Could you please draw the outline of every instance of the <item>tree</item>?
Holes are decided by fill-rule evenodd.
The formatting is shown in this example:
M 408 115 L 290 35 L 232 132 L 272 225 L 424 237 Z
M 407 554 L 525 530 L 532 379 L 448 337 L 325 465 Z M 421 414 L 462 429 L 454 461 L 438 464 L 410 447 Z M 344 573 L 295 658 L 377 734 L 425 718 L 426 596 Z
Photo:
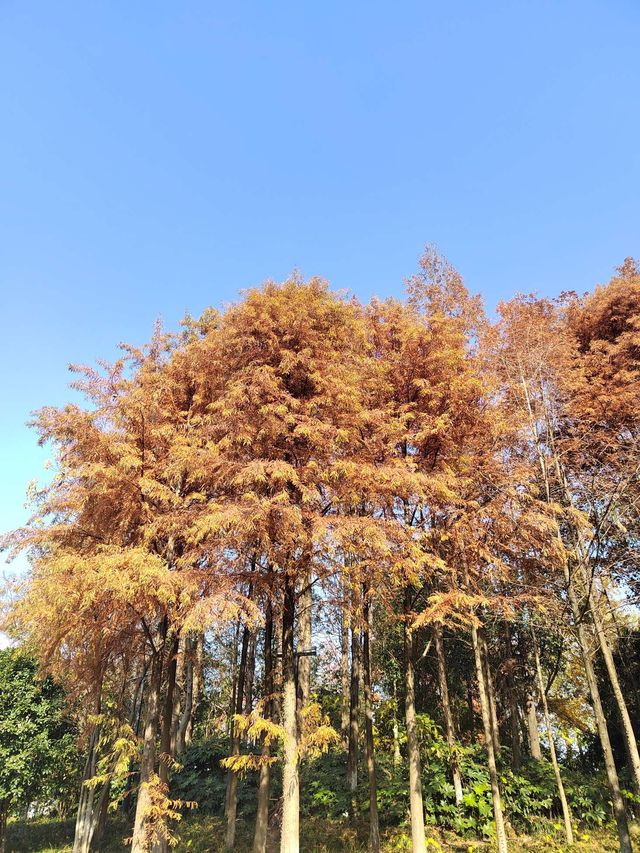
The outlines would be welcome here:
M 46 804 L 68 794 L 68 787 L 78 773 L 74 729 L 67 716 L 66 699 L 63 689 L 49 677 L 42 678 L 35 661 L 22 650 L 10 648 L 0 651 L 0 850 L 4 852 L 7 816 L 11 811 L 28 806 L 35 801 Z

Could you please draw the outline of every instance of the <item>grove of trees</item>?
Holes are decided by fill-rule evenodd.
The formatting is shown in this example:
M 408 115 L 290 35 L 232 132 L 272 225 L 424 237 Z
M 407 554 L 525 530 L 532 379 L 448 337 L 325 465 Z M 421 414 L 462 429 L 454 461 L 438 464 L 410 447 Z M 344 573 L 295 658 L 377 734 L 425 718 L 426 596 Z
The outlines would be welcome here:
M 425 853 L 430 827 L 490 840 L 501 853 L 539 817 L 551 822 L 568 847 L 586 825 L 613 823 L 622 853 L 633 850 L 631 825 L 640 801 L 640 524 L 640 267 L 630 258 L 590 294 L 562 293 L 556 300 L 518 294 L 490 319 L 454 268 L 429 245 L 403 300 L 361 302 L 334 293 L 319 279 L 266 283 L 221 312 L 211 309 L 173 334 L 159 328 L 144 348 L 124 346 L 116 363 L 72 368 L 86 403 L 40 410 L 32 424 L 55 458 L 52 478 L 33 493 L 33 518 L 3 541 L 10 553 L 26 552 L 31 570 L 8 591 L 4 628 L 66 692 L 66 707 L 84 763 L 78 782 L 74 853 L 98 849 L 110 806 L 130 823 L 131 851 L 166 851 L 179 838 L 182 815 L 208 807 L 224 816 L 224 848 L 239 850 L 238 821 L 251 821 L 252 853 L 299 851 L 306 816 L 315 810 L 367 823 L 369 849 L 379 852 L 388 825 L 406 825 L 413 853 Z M 0 771 L 2 808 L 16 811 L 22 783 L 8 784 Z

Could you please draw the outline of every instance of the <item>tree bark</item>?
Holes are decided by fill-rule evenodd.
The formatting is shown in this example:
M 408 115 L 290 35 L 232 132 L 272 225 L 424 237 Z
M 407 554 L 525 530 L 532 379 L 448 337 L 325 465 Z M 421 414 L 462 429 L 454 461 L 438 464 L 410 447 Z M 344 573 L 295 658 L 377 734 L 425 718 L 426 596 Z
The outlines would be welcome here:
M 602 706 L 598 684 L 593 665 L 587 632 L 585 626 L 582 621 L 579 603 L 568 566 L 565 571 L 566 575 L 568 594 L 580 646 L 601 746 L 603 751 L 604 762 L 612 798 L 613 807 L 617 828 L 621 853 L 632 853 L 632 849 L 626 812 L 604 713 Z
M 479 646 L 485 674 L 485 684 L 490 716 L 491 731 L 494 751 L 496 758 L 499 756 L 501 747 L 498 717 L 497 713 L 496 694 L 492 673 L 489 661 L 489 656 L 488 645 L 484 629 L 478 629 L 478 636 Z
M 351 668 L 350 691 L 349 727 L 347 773 L 347 782 L 348 788 L 353 794 L 357 790 L 358 772 L 359 710 L 359 690 L 361 674 L 360 670 L 361 664 L 361 652 L 360 631 L 357 629 L 353 618 L 351 632 Z
M 0 853 L 5 853 L 6 849 L 6 832 L 7 822 L 8 806 L 5 800 L 0 803 Z
M 366 760 L 369 784 L 369 815 L 370 819 L 369 848 L 372 853 L 380 853 L 380 839 L 377 797 L 377 787 L 373 730 L 373 718 L 371 676 L 371 659 L 370 648 L 371 642 L 372 612 L 369 597 L 369 592 L 363 584 L 363 615 L 364 619 L 363 640 L 363 671 L 365 718 L 365 744 Z
M 87 759 L 85 765 L 81 787 L 76 819 L 73 853 L 89 853 L 93 832 L 94 803 L 96 790 L 93 786 L 87 786 L 86 782 L 95 776 L 101 727 L 101 723 L 96 723 L 93 728 L 89 739 Z M 100 713 L 100 704 L 98 700 L 96 713 Z
M 635 734 L 624 695 L 620 685 L 616 666 L 611 649 L 600 615 L 592 589 L 589 595 L 590 610 L 596 634 L 605 663 L 615 702 L 617 706 L 621 724 L 632 777 L 633 786 L 636 794 L 640 796 L 640 755 Z
M 235 843 L 236 820 L 237 814 L 237 799 L 238 771 L 230 769 L 227 776 L 225 849 L 229 851 L 233 850 Z M 241 653 L 236 684 L 234 714 L 242 714 L 243 708 L 250 631 L 248 627 L 243 628 Z M 240 733 L 237 723 L 232 718 L 231 725 L 231 756 L 236 757 L 240 755 Z
M 309 651 L 312 643 L 312 596 L 311 575 L 309 569 L 303 575 L 298 608 L 298 651 Z M 298 656 L 297 666 L 298 670 L 298 705 L 300 710 L 307 705 L 310 699 L 311 689 L 311 657 L 307 655 Z
M 433 634 L 437 661 L 440 692 L 447 744 L 450 750 L 455 750 L 455 730 L 449 695 L 446 671 L 446 662 L 443 643 L 442 628 L 439 624 L 433 627 Z M 463 795 L 461 778 L 457 760 L 452 752 L 451 759 L 451 770 L 456 802 L 459 806 L 462 802 Z
M 150 782 L 155 772 L 156 760 L 156 738 L 158 733 L 160 710 L 160 691 L 162 682 L 164 637 L 166 636 L 166 619 L 162 631 L 160 648 L 153 651 L 153 658 L 148 688 L 143 741 L 143 748 L 140 772 L 140 780 L 133 832 L 131 853 L 145 853 L 148 848 L 147 820 L 151 804 L 151 799 L 148 788 Z
M 399 736 L 398 713 L 398 707 L 397 684 L 395 675 L 394 674 L 393 685 L 393 761 L 394 767 L 398 767 L 401 763 L 401 756 Z
M 542 756 L 541 752 L 534 691 L 532 690 L 527 696 L 527 711 L 526 715 L 529 745 L 529 751 L 532 758 L 537 761 L 541 760 Z
M 340 669 L 341 699 L 341 733 L 344 744 L 348 747 L 349 735 L 349 729 L 350 685 L 349 662 L 349 624 L 344 603 L 341 612 L 341 646 Z
M 405 713 L 407 740 L 407 749 L 409 769 L 409 786 L 412 845 L 413 853 L 426 853 L 426 845 L 424 823 L 424 810 L 421 779 L 421 768 L 415 706 L 415 682 L 413 636 L 408 623 L 410 607 L 410 591 L 406 590 L 405 597 L 404 642 L 405 662 Z
M 249 635 L 245 687 L 244 710 L 245 715 L 249 715 L 253 707 L 253 697 L 255 673 L 256 637 L 255 630 L 251 630 Z
M 483 725 L 488 762 L 489 773 L 492 793 L 492 800 L 495 824 L 498 853 L 507 853 L 508 848 L 501 801 L 501 797 L 497 769 L 489 699 L 487 692 L 486 675 L 478 629 L 473 625 L 471 632 Z
M 297 695 L 295 671 L 294 633 L 295 615 L 295 581 L 290 577 L 285 577 L 284 599 L 282 621 L 283 723 L 285 733 L 283 779 L 283 803 L 280 853 L 299 853 L 299 773 Z
M 265 738 L 262 749 L 262 756 L 263 762 L 260 768 L 257 799 L 256 819 L 253 846 L 253 853 L 265 853 L 267 841 L 270 785 L 270 766 L 268 760 L 270 756 L 270 746 Z M 272 655 L 273 633 L 273 614 L 271 602 L 267 600 L 265 615 L 264 678 L 264 688 L 266 699 L 264 709 L 265 719 L 273 720 L 273 659 Z
M 540 694 L 550 751 L 550 755 L 555 777 L 562 810 L 566 837 L 568 846 L 574 843 L 571 816 L 557 758 L 550 717 L 548 707 L 537 642 L 535 636 L 532 632 L 533 644 L 538 684 Z

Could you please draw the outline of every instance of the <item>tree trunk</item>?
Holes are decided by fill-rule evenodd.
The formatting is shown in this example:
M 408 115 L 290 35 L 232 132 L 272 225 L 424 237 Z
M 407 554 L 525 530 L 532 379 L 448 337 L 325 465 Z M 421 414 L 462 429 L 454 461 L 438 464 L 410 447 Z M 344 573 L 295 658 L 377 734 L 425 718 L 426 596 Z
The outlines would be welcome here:
M 168 786 L 170 765 L 171 759 L 175 756 L 171 755 L 171 734 L 173 718 L 177 667 L 177 656 L 179 645 L 179 636 L 175 635 L 171 642 L 167 666 L 166 689 L 161 721 L 159 768 L 158 774 L 161 783 Z M 153 846 L 153 853 L 168 853 L 169 847 L 167 838 L 160 838 Z
M 471 630 L 475 663 L 486 748 L 488 760 L 488 766 L 491 785 L 493 809 L 496 831 L 497 848 L 499 853 L 507 853 L 508 849 L 502 809 L 497 769 L 489 699 L 487 693 L 486 674 L 477 627 L 473 626 Z
M 298 652 L 311 650 L 312 634 L 312 592 L 310 571 L 306 571 L 303 576 L 299 600 L 298 617 L 298 631 L 297 644 Z M 298 705 L 300 709 L 307 705 L 310 699 L 311 689 L 311 657 L 307 655 L 300 655 L 297 660 L 298 676 Z
M 501 747 L 498 717 L 497 713 L 496 694 L 492 673 L 489 661 L 489 656 L 488 645 L 485 631 L 479 628 L 478 635 L 479 646 L 483 664 L 485 676 L 486 695 L 488 700 L 493 747 L 496 758 L 499 756 Z
M 265 853 L 267 840 L 270 785 L 270 766 L 268 760 L 270 756 L 270 748 L 268 743 L 265 739 L 262 749 L 262 756 L 263 762 L 260 768 L 257 799 L 256 819 L 253 846 L 253 853 Z M 264 679 L 264 688 L 266 699 L 263 713 L 266 719 L 273 719 L 273 659 L 272 655 L 273 633 L 273 614 L 271 602 L 267 600 L 265 616 Z
M 505 636 L 506 652 L 505 662 L 506 666 L 506 689 L 509 714 L 511 749 L 511 768 L 515 773 L 520 769 L 522 760 L 522 751 L 519 712 L 514 674 L 515 659 L 513 653 L 513 641 L 511 626 L 507 623 Z
M 637 742 L 625 698 L 619 682 L 616 666 L 595 599 L 592 590 L 589 596 L 590 610 L 599 644 L 605 663 L 615 701 L 617 706 L 622 727 L 626 750 L 629 761 L 633 786 L 636 794 L 640 796 L 640 756 Z
M 600 696 L 597 680 L 593 666 L 587 633 L 582 618 L 581 609 L 572 574 L 572 566 L 568 558 L 564 571 L 568 596 L 580 646 L 600 740 L 611 794 L 621 853 L 631 853 L 632 850 L 624 801 L 621 793 L 618 776 Z M 552 458 L 556 473 L 558 483 L 562 491 L 562 500 L 565 507 L 573 507 L 573 502 L 563 466 L 552 440 Z M 532 428 L 546 494 L 547 501 L 551 502 L 551 485 L 545 457 L 541 448 L 534 418 Z M 579 532 L 574 537 L 576 541 L 566 548 L 568 556 L 577 548 L 578 554 L 582 551 Z M 523 380 L 529 413 L 531 409 L 526 384 Z M 547 412 L 547 432 L 553 436 Z M 565 547 L 560 530 L 557 537 Z
M 442 628 L 439 624 L 433 627 L 433 634 L 437 661 L 440 692 L 447 744 L 450 750 L 455 750 L 455 730 L 448 689 L 446 670 L 446 662 L 443 643 Z M 461 778 L 457 760 L 452 751 L 450 762 L 456 802 L 459 806 L 462 802 L 463 795 Z
M 365 744 L 366 760 L 369 784 L 369 809 L 370 823 L 369 848 L 372 853 L 380 853 L 380 840 L 377 795 L 377 787 L 373 730 L 373 717 L 371 679 L 371 657 L 370 653 L 372 614 L 368 592 L 363 584 L 363 612 L 364 622 L 363 645 L 363 671 L 365 718 Z
M 190 745 L 192 739 L 193 723 L 199 700 L 200 684 L 204 639 L 203 633 L 199 633 L 186 639 L 185 643 L 184 682 L 184 704 L 177 728 L 175 752 L 178 756 L 183 750 Z
M 555 746 L 542 673 L 538 648 L 535 636 L 532 634 L 533 645 L 538 683 L 549 744 L 550 754 L 562 809 L 566 837 L 568 845 L 572 845 L 574 841 L 571 820 L 571 816 L 559 767 Z
M 256 634 L 254 630 L 250 630 L 247 658 L 246 677 L 245 689 L 244 710 L 245 715 L 249 715 L 253 707 L 253 697 L 255 673 Z
M 411 820 L 412 848 L 413 853 L 426 853 L 426 847 L 424 823 L 424 810 L 421 780 L 421 769 L 415 705 L 415 683 L 413 637 L 408 623 L 410 607 L 410 591 L 406 590 L 405 597 L 404 642 L 405 662 L 405 712 L 409 774 L 410 816 Z
M 401 763 L 401 755 L 399 737 L 398 714 L 398 707 L 397 684 L 395 675 L 394 674 L 393 685 L 393 761 L 394 767 L 398 767 Z
M 98 750 L 101 728 L 101 724 L 96 722 L 91 733 L 88 746 L 88 754 L 85 766 L 80 790 L 80 794 L 75 827 L 75 832 L 73 848 L 73 853 L 89 853 L 93 832 L 94 803 L 96 791 L 95 787 L 86 785 L 87 781 L 95 776 L 98 756 Z M 98 703 L 97 713 L 100 714 L 99 701 Z
M 530 755 L 534 760 L 538 761 L 542 759 L 540 744 L 535 698 L 533 690 L 527 695 L 527 711 L 526 715 Z
M 149 679 L 143 741 L 143 749 L 140 770 L 140 780 L 133 831 L 131 853 L 146 853 L 149 843 L 147 828 L 147 820 L 151 805 L 151 799 L 148 787 L 155 772 L 156 760 L 156 738 L 158 733 L 160 710 L 160 692 L 162 679 L 164 635 L 166 637 L 166 620 L 165 620 L 161 640 L 162 644 L 159 649 L 154 650 L 150 679 Z
M 349 624 L 344 603 L 341 612 L 341 646 L 340 669 L 341 697 L 341 732 L 343 743 L 348 747 L 349 735 L 349 729 L 350 685 L 349 662 Z
M 280 853 L 299 853 L 299 770 L 297 704 L 294 640 L 295 608 L 295 584 L 292 578 L 285 577 L 284 601 L 282 620 L 282 667 L 283 689 L 283 724 L 285 733 L 283 779 L 283 802 Z
M 176 665 L 175 687 L 172 716 L 171 725 L 170 748 L 170 753 L 174 758 L 178 753 L 178 733 L 182 711 L 184 703 L 185 681 L 185 656 L 187 641 L 184 635 L 180 635 L 178 646 Z
M 177 659 L 179 644 L 179 636 L 175 635 L 171 643 L 167 671 L 167 678 L 165 699 L 162 717 L 162 725 L 160 745 L 160 753 L 159 776 L 161 781 L 166 784 L 169 778 L 170 760 L 174 757 L 172 754 L 171 733 L 174 711 L 174 698 L 176 691 Z
M 226 823 L 225 846 L 227 851 L 233 850 L 235 843 L 236 820 L 237 814 L 237 798 L 238 772 L 233 769 L 229 769 L 227 777 L 226 808 Z M 249 639 L 250 630 L 246 626 L 243 630 L 241 654 L 235 693 L 235 706 L 232 713 L 239 715 L 243 710 Z M 236 757 L 240 755 L 240 733 L 237 723 L 232 718 L 231 725 L 231 756 Z
M 184 738 L 185 748 L 192 744 L 195 716 L 200 702 L 202 685 L 202 673 L 204 649 L 204 633 L 201 632 L 196 635 L 195 642 L 195 658 L 193 674 L 192 704 L 191 712 L 187 722 Z
M 0 853 L 5 853 L 6 849 L 6 834 L 7 820 L 8 806 L 5 800 L 0 803 Z
M 347 785 L 352 794 L 357 790 L 358 772 L 359 709 L 359 688 L 361 675 L 360 671 L 361 663 L 361 652 L 360 631 L 355 627 L 355 618 L 352 622 L 351 637 L 351 670 L 350 689 L 349 728 L 347 774 Z
M 608 731 L 590 651 L 588 635 L 582 620 L 579 603 L 571 576 L 570 570 L 567 566 L 566 570 L 567 589 L 579 641 L 597 727 L 602 750 L 610 789 L 617 828 L 621 853 L 632 853 L 627 817 Z

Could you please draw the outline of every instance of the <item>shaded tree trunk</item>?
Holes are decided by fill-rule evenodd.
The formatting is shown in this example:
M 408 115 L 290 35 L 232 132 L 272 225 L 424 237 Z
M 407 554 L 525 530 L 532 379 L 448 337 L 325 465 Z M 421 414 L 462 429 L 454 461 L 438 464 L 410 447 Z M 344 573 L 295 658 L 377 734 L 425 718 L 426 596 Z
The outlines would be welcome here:
M 637 742 L 627 705 L 620 683 L 615 662 L 594 595 L 592 590 L 589 596 L 590 611 L 598 640 L 609 678 L 614 699 L 617 707 L 622 729 L 625 746 L 631 772 L 633 786 L 636 794 L 640 795 L 640 756 Z
M 312 638 L 312 596 L 311 575 L 308 570 L 303 576 L 299 600 L 298 615 L 298 651 L 310 651 Z M 298 656 L 297 664 L 298 674 L 298 703 L 300 710 L 309 702 L 311 691 L 311 657 L 307 655 Z
M 148 849 L 147 828 L 147 821 L 151 805 L 151 798 L 148 787 L 155 772 L 156 758 L 156 739 L 158 734 L 160 711 L 160 693 L 162 680 L 163 662 L 163 647 L 167 628 L 167 624 L 165 619 L 161 632 L 161 647 L 154 650 L 150 677 L 147 690 L 145 719 L 143 741 L 143 747 L 140 771 L 140 781 L 135 815 L 131 849 L 132 853 L 144 853 Z
M 349 661 L 349 624 L 344 604 L 341 613 L 341 646 L 340 669 L 341 697 L 341 733 L 344 744 L 348 747 L 349 735 L 350 682 Z
M 613 809 L 616 822 L 621 853 L 632 853 L 632 849 L 626 812 L 610 740 L 596 676 L 594 670 L 588 635 L 582 617 L 580 606 L 571 575 L 569 566 L 566 570 L 567 589 L 577 633 L 600 741 L 613 805 Z
M 537 642 L 535 636 L 532 632 L 533 644 L 538 684 L 540 694 L 550 751 L 550 755 L 557 787 L 562 809 L 566 837 L 568 845 L 572 845 L 574 841 L 571 820 L 571 816 L 557 758 L 553 734 L 544 684 Z
M 89 739 L 88 753 L 83 774 L 76 820 L 73 853 L 88 853 L 91 845 L 94 825 L 94 807 L 96 795 L 95 787 L 86 785 L 87 781 L 95 776 L 98 756 L 98 749 L 101 730 L 101 723 L 95 723 Z M 98 700 L 96 714 L 100 714 L 100 704 Z
M 478 629 L 478 642 L 484 669 L 486 693 L 488 701 L 493 747 L 496 757 L 498 757 L 501 748 L 498 717 L 497 713 L 496 692 L 489 660 L 489 656 L 488 645 L 484 629 Z
M 235 843 L 236 820 L 237 814 L 237 798 L 238 772 L 233 769 L 228 771 L 227 780 L 226 805 L 226 823 L 225 846 L 226 850 L 233 850 Z M 244 695 L 250 632 L 248 627 L 244 627 L 242 637 L 242 646 L 234 699 L 235 701 L 234 714 L 242 714 L 244 701 Z M 231 725 L 231 756 L 236 757 L 240 755 L 240 732 L 237 724 L 232 718 Z
M 250 630 L 247 658 L 246 675 L 244 709 L 245 716 L 250 714 L 253 707 L 253 697 L 255 673 L 256 634 L 254 630 Z
M 6 831 L 7 823 L 8 805 L 6 801 L 0 801 L 0 853 L 5 853 L 6 849 Z
M 396 768 L 401 764 L 401 756 L 399 736 L 398 715 L 398 707 L 397 684 L 396 678 L 394 674 L 393 685 L 393 757 L 393 763 Z
M 282 668 L 283 690 L 283 725 L 285 733 L 283 777 L 283 803 L 280 853 L 299 853 L 299 773 L 297 695 L 295 667 L 294 633 L 295 615 L 295 584 L 293 578 L 285 577 L 284 599 L 282 621 Z
M 497 768 L 489 698 L 487 692 L 486 673 L 478 630 L 474 625 L 471 632 L 483 725 L 488 762 L 488 766 L 491 786 L 494 817 L 496 828 L 496 836 L 498 853 L 507 853 L 508 848 L 502 808 Z
M 438 669 L 438 674 L 441 700 L 447 743 L 451 751 L 455 749 L 455 730 L 449 695 L 446 671 L 446 662 L 443 643 L 442 628 L 439 624 L 433 627 L 433 633 Z M 462 803 L 463 795 L 461 778 L 457 760 L 453 754 L 451 760 L 451 769 L 456 801 L 458 805 Z
M 270 768 L 268 760 L 270 756 L 269 742 L 265 739 L 262 749 L 262 756 L 263 762 L 260 768 L 257 799 L 256 819 L 253 846 L 253 853 L 265 853 L 267 840 L 268 828 L 270 781 Z M 264 714 L 267 719 L 273 719 L 273 659 L 272 655 L 273 635 L 273 614 L 271 602 L 267 600 L 265 616 L 264 679 L 264 687 L 266 698 Z
M 533 689 L 527 696 L 527 703 L 526 716 L 529 746 L 529 751 L 532 758 L 537 761 L 541 760 L 542 756 L 541 752 L 535 698 Z
M 355 626 L 355 621 L 353 619 L 351 633 L 351 668 L 350 691 L 349 726 L 347 772 L 347 785 L 352 794 L 357 790 L 358 770 L 359 711 L 359 690 L 361 675 L 361 651 L 360 632 Z
M 363 615 L 364 619 L 363 640 L 363 674 L 365 717 L 365 746 L 366 760 L 369 784 L 369 815 L 370 819 L 369 842 L 369 849 L 374 853 L 380 853 L 380 839 L 377 794 L 377 787 L 373 730 L 373 718 L 371 676 L 371 657 L 370 650 L 371 640 L 372 612 L 367 588 L 363 584 Z
M 407 749 L 409 769 L 409 788 L 412 847 L 413 853 L 426 853 L 426 847 L 424 823 L 424 810 L 422 794 L 420 757 L 415 706 L 415 684 L 413 636 L 408 623 L 411 604 L 409 589 L 405 594 L 404 642 L 405 664 L 405 715 L 407 739 Z

